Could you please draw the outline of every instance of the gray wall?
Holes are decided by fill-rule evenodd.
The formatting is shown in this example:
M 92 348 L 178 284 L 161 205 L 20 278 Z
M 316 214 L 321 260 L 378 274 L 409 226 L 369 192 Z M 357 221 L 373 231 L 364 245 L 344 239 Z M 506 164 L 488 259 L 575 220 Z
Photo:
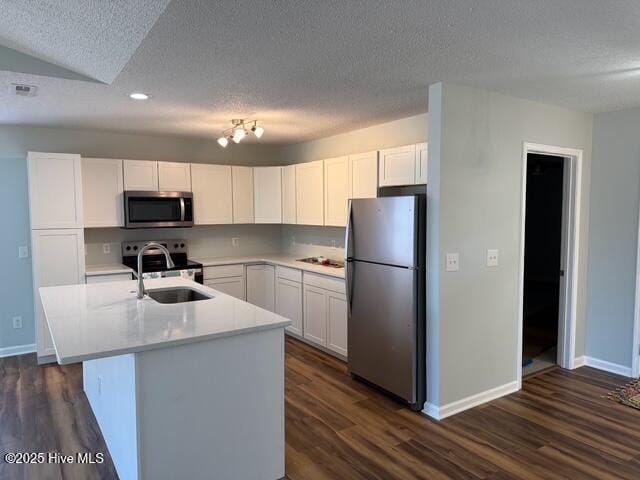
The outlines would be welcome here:
M 0 205 L 3 205 L 2 214 L 2 230 L 0 236 L 0 263 L 2 267 L 2 276 L 0 280 L 0 349 L 10 346 L 28 345 L 34 343 L 35 333 L 33 318 L 33 297 L 31 263 L 30 259 L 18 259 L 18 246 L 30 245 L 30 233 L 29 212 L 27 198 L 27 170 L 24 158 L 5 158 L 0 160 L 2 171 L 0 178 Z M 23 316 L 23 329 L 12 329 L 12 320 L 13 316 Z
M 640 196 L 640 108 L 622 111 L 596 114 L 594 119 L 593 149 L 589 243 L 586 355 L 631 368 L 632 354 L 638 224 L 638 207 Z
M 435 303 L 429 307 L 429 333 L 438 332 L 439 350 L 430 354 L 429 361 L 435 362 L 429 380 L 429 403 L 440 406 L 516 381 L 518 323 L 522 161 L 523 141 L 582 149 L 584 153 L 583 162 L 580 237 L 576 356 L 583 356 L 584 346 L 588 216 L 593 115 L 541 104 L 480 90 L 447 84 L 430 87 L 430 159 L 428 194 L 437 205 L 438 215 L 428 218 L 429 257 L 432 262 L 429 278 L 427 301 Z M 460 268 L 459 272 L 445 272 L 443 262 L 446 252 L 460 252 Z M 485 267 L 487 248 L 499 248 L 500 265 L 496 268 Z
M 410 144 L 426 142 L 428 135 L 428 113 L 422 114 L 393 121 L 320 139 L 282 147 L 279 155 L 282 160 L 282 164 L 300 163 L 346 155 L 360 153 Z

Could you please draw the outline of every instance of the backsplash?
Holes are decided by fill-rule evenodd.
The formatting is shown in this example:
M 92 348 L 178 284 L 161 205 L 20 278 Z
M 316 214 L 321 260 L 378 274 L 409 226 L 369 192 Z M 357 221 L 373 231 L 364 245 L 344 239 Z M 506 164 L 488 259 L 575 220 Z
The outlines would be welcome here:
M 324 256 L 336 260 L 342 260 L 344 256 L 345 227 L 329 227 L 293 225 L 282 225 L 282 244 L 281 248 L 283 253 L 302 256 Z
M 190 258 L 208 257 L 241 256 L 262 253 L 278 253 L 281 249 L 281 225 L 217 225 L 213 226 L 198 226 L 188 229 L 151 229 L 129 230 L 117 228 L 103 228 L 85 229 L 86 265 L 112 264 L 121 262 L 121 242 L 126 241 L 178 239 L 187 239 L 189 243 L 189 254 Z M 238 246 L 232 246 L 232 238 L 238 238 Z M 111 253 L 104 253 L 103 247 L 106 243 Z

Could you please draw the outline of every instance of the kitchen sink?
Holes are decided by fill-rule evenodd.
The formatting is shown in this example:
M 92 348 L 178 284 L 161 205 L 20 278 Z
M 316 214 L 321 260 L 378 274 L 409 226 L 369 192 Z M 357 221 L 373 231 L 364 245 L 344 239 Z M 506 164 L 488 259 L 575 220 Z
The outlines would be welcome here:
M 159 303 L 166 304 L 172 304 L 192 302 L 211 299 L 213 296 L 208 295 L 187 287 L 181 287 L 179 288 L 163 289 L 147 290 L 147 295 L 152 299 Z
M 299 259 L 298 261 L 316 265 L 328 267 L 333 268 L 344 268 L 344 262 L 340 261 L 332 260 L 327 258 L 321 257 L 311 257 L 307 258 Z

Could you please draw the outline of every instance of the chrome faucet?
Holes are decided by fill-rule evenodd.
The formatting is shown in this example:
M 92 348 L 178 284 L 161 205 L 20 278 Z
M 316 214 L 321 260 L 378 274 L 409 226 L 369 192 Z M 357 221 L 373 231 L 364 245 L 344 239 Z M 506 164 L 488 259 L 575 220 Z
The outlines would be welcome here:
M 138 254 L 137 261 L 137 299 L 143 299 L 146 293 L 143 280 L 143 274 L 142 259 L 145 252 L 150 249 L 157 249 L 163 252 L 166 260 L 166 264 L 167 268 L 172 268 L 175 266 L 173 261 L 168 250 L 164 246 L 154 242 L 152 242 L 147 244 L 141 248 Z

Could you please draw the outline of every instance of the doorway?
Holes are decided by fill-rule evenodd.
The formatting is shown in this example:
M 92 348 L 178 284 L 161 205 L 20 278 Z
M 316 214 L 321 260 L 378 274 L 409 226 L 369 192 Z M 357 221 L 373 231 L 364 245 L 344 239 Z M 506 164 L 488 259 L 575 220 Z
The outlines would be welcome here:
M 522 358 L 523 377 L 552 367 L 558 363 L 558 344 L 561 309 L 561 293 L 563 270 L 563 222 L 565 207 L 564 195 L 565 157 L 535 153 L 529 153 L 527 159 L 526 186 L 524 286 L 523 297 L 523 325 Z
M 527 142 L 523 142 L 522 170 L 519 287 L 519 303 L 516 364 L 516 380 L 520 389 L 522 385 L 523 367 L 523 354 L 525 343 L 524 327 L 525 307 L 525 267 L 526 223 L 528 213 L 537 207 L 532 197 L 528 200 L 528 184 L 529 174 L 540 176 L 545 165 L 535 166 L 535 154 L 546 158 L 547 165 L 562 164 L 562 197 L 559 203 L 556 191 L 554 205 L 561 205 L 561 219 L 560 262 L 556 266 L 557 281 L 559 286 L 557 315 L 545 322 L 557 321 L 557 356 L 553 359 L 553 351 L 547 353 L 547 357 L 562 368 L 573 369 L 581 362 L 575 358 L 575 347 L 579 269 L 581 201 L 582 150 Z M 549 350 L 553 348 L 549 341 L 539 341 L 538 350 L 549 344 Z M 541 338 L 553 339 L 551 329 L 547 328 L 548 335 L 540 334 Z M 527 305 L 529 318 L 538 310 Z M 528 323 L 528 333 L 535 331 L 537 326 Z M 534 165 L 530 171 L 528 167 L 530 157 Z M 527 353 L 531 351 L 530 347 L 535 342 L 529 342 Z M 527 301 L 533 298 L 530 290 Z M 550 220 L 543 215 L 542 220 Z M 556 248 L 554 258 L 558 258 Z M 548 306 L 546 310 L 551 311 L 552 307 Z M 532 267 L 530 258 L 528 267 Z

